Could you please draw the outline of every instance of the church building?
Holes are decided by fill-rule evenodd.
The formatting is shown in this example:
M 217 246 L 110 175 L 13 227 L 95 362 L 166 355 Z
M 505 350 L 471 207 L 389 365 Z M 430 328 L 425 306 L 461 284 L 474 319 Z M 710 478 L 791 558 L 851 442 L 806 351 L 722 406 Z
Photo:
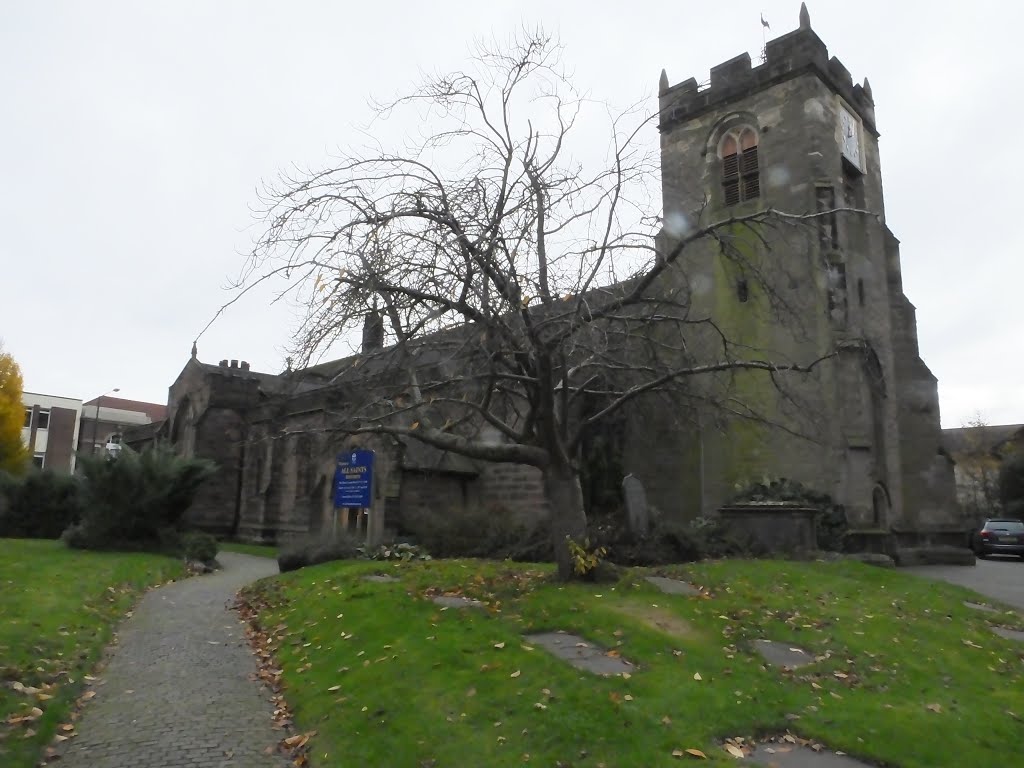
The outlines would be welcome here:
M 845 507 L 854 546 L 879 551 L 922 543 L 961 543 L 952 461 L 942 448 L 936 379 L 918 354 L 915 309 L 903 292 L 898 240 L 886 224 L 875 107 L 867 79 L 858 84 L 811 27 L 808 11 L 802 6 L 797 29 L 767 42 L 760 63 L 745 53 L 711 68 L 709 79 L 692 77 L 674 84 L 663 71 L 658 94 L 664 227 L 658 241 L 667 249 L 692 226 L 728 220 L 720 235 L 688 249 L 658 290 L 686 293 L 692 314 L 711 320 L 692 339 L 693 348 L 721 346 L 723 337 L 748 357 L 790 362 L 820 361 L 809 376 L 783 385 L 770 376 L 735 371 L 694 386 L 719 402 L 737 402 L 734 412 L 703 410 L 698 396 L 676 414 L 627 411 L 615 437 L 617 484 L 626 473 L 641 479 L 650 505 L 680 521 L 716 511 L 745 486 L 767 479 L 788 478 L 827 495 Z M 221 468 L 190 512 L 194 523 L 218 534 L 268 542 L 337 525 L 331 492 L 336 455 L 360 446 L 377 450 L 374 510 L 382 533 L 412 531 L 439 515 L 457 515 L 471 508 L 493 509 L 496 514 L 543 515 L 545 502 L 539 472 L 531 467 L 477 461 L 412 442 L 359 440 L 330 430 L 333 415 L 346 408 L 346 393 L 382 354 L 379 322 L 369 318 L 360 355 L 278 375 L 252 371 L 245 362 L 202 363 L 194 353 L 169 391 L 167 423 L 125 438 L 139 446 L 157 437 L 172 441 L 186 454 L 212 458 Z M 783 212 L 769 227 L 751 226 L 766 209 Z

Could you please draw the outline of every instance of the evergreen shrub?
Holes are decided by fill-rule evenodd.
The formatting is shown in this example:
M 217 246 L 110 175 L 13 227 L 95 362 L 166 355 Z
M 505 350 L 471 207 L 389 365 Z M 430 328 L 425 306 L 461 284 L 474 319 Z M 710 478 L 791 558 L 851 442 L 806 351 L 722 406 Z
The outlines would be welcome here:
M 47 469 L 33 470 L 18 476 L 0 473 L 0 537 L 23 538 L 57 539 L 67 527 L 79 521 L 82 514 L 82 489 L 78 478 Z
M 83 506 L 80 522 L 68 528 L 63 538 L 69 546 L 86 549 L 150 550 L 181 553 L 183 518 L 203 482 L 215 472 L 216 466 L 207 460 L 177 456 L 168 446 L 158 446 L 139 453 L 125 447 L 115 456 L 81 457 Z

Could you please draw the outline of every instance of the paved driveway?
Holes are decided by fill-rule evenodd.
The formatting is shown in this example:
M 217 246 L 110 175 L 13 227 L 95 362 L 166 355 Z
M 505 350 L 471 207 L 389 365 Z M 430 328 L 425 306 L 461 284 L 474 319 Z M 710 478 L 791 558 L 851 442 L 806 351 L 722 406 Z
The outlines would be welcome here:
M 978 559 L 976 566 L 922 566 L 899 569 L 905 572 L 933 579 L 942 580 L 972 589 L 981 594 L 1024 610 L 1024 560 L 1015 557 L 994 556 L 986 560 Z

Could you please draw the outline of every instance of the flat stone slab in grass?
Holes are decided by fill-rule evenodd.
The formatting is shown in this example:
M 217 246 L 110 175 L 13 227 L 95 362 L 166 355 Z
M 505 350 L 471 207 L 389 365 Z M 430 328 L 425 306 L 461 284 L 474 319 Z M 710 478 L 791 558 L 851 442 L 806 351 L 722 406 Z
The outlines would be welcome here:
M 967 607 L 975 610 L 993 613 L 999 613 L 1001 612 L 997 609 L 987 605 L 972 602 L 968 601 L 964 601 L 964 605 Z
M 376 583 L 394 583 L 401 581 L 397 578 L 389 575 L 373 574 L 364 576 L 363 580 Z
M 991 627 L 991 630 L 995 633 L 1007 639 L 1024 642 L 1024 631 L 1017 630 L 1001 627 Z
M 647 576 L 646 580 L 663 592 L 669 594 L 678 594 L 690 596 L 698 596 L 702 594 L 701 591 L 689 584 L 680 580 L 663 577 L 653 576 Z
M 814 657 L 806 651 L 790 644 L 761 639 L 754 641 L 754 648 L 764 659 L 775 667 L 795 668 L 814 663 Z
M 869 764 L 857 760 L 849 756 L 823 750 L 817 751 L 809 747 L 780 743 L 759 744 L 753 753 L 744 758 L 743 762 L 780 768 L 870 768 Z
M 484 604 L 480 601 L 474 599 L 458 596 L 442 596 L 433 596 L 432 601 L 436 604 L 448 608 L 483 608 Z
M 599 675 L 610 676 L 633 672 L 636 668 L 634 664 L 616 655 L 608 655 L 609 652 L 577 635 L 560 632 L 549 632 L 529 635 L 525 636 L 526 641 L 542 647 L 557 657 L 568 662 L 578 668 Z

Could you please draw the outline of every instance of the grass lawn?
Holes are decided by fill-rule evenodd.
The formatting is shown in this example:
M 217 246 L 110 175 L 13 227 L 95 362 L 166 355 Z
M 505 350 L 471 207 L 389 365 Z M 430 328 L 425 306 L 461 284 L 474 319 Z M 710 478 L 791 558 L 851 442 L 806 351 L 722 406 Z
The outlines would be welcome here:
M 856 563 L 800 563 L 777 561 L 721 561 L 658 570 L 706 588 L 709 598 L 662 595 L 633 569 L 616 584 L 558 584 L 547 567 L 477 561 L 435 561 L 423 563 L 329 563 L 266 580 L 248 590 L 300 732 L 316 731 L 309 741 L 309 759 L 317 766 L 666 766 L 693 759 L 677 751 L 701 749 L 712 763 L 732 764 L 721 739 L 791 732 L 871 761 L 911 768 L 1017 764 L 1024 733 L 1024 647 L 991 633 L 987 621 L 1023 627 L 1017 614 L 983 614 L 962 605 L 970 591 Z M 525 632 L 565 629 L 600 644 L 639 666 L 629 677 L 600 678 L 580 671 L 523 641 Z M 801 647 L 818 657 L 816 663 L 791 672 L 765 666 L 751 647 L 761 637 Z M 464 594 L 487 602 L 487 610 L 441 608 L 425 598 L 436 591 Z M 373 583 L 360 578 L 371 572 L 399 576 L 400 583 Z
M 226 551 L 270 558 L 276 558 L 278 554 L 277 547 L 272 545 L 264 545 L 222 541 L 217 543 L 220 551 Z
M 35 765 L 60 724 L 65 723 L 83 684 L 83 677 L 95 666 L 115 624 L 124 616 L 144 587 L 180 576 L 184 567 L 176 560 L 158 555 L 85 552 L 67 549 L 58 541 L 0 539 L 0 764 L 7 768 L 26 768 Z

